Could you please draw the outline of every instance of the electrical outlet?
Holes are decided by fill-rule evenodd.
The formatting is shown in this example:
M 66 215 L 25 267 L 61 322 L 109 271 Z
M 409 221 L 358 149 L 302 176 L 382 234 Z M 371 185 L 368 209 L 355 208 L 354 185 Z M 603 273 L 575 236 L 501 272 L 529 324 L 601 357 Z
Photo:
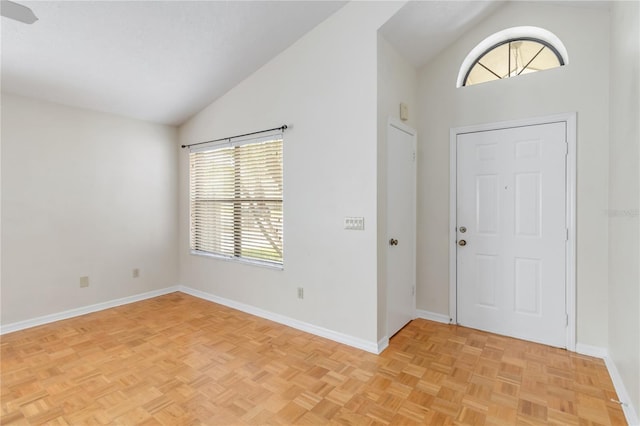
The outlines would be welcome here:
M 80 288 L 85 288 L 89 286 L 89 277 L 87 276 L 83 276 L 81 277 L 80 278 Z
M 140 275 L 140 270 L 137 268 L 136 268 L 132 270 L 132 277 L 134 278 L 138 278 Z
M 299 299 L 304 299 L 304 289 L 302 287 L 298 287 L 297 290 L 297 295 Z

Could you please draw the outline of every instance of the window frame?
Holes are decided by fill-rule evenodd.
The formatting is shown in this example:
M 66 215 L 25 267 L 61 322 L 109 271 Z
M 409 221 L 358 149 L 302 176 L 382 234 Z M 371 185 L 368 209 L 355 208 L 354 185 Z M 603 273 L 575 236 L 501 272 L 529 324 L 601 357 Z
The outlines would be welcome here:
M 283 132 L 277 131 L 258 137 L 254 136 L 228 140 L 194 147 L 189 149 L 189 178 L 188 182 L 189 188 L 189 248 L 190 254 L 200 256 L 280 270 L 284 270 L 284 139 Z M 229 148 L 239 149 L 244 146 L 263 143 L 272 141 L 280 141 L 281 174 L 280 179 L 282 187 L 279 199 L 281 207 L 281 226 L 280 235 L 282 243 L 280 261 L 243 257 L 237 246 L 242 240 L 237 234 L 242 232 L 242 226 L 237 226 L 236 223 L 242 223 L 243 214 L 236 215 L 237 203 L 242 202 L 243 198 L 239 196 L 238 189 L 234 188 L 233 207 L 234 211 L 232 232 L 233 242 L 233 254 L 218 253 L 194 248 L 194 219 L 193 208 L 194 202 L 192 188 L 193 170 L 191 166 L 191 155 L 202 152 L 206 152 Z M 239 168 L 234 166 L 234 181 L 236 181 Z
M 468 68 L 464 77 L 461 87 L 467 87 L 467 81 L 470 74 L 477 64 L 490 52 L 504 45 L 519 41 L 529 41 L 538 43 L 549 49 L 557 57 L 560 67 L 565 65 L 563 57 L 558 50 L 550 43 L 541 39 L 533 37 L 517 37 L 515 38 L 511 38 L 497 43 L 488 48 L 478 55 Z M 513 76 L 509 76 L 505 78 L 512 78 Z M 508 54 L 511 54 L 510 50 Z
M 456 88 L 467 87 L 463 85 L 470 71 L 477 62 L 477 60 L 485 55 L 490 50 L 510 40 L 523 40 L 527 38 L 533 39 L 538 42 L 544 42 L 552 46 L 565 65 L 569 64 L 569 56 L 566 48 L 560 38 L 550 31 L 543 28 L 532 26 L 518 26 L 504 29 L 488 36 L 479 43 L 472 49 L 469 52 L 461 63 L 456 81 Z

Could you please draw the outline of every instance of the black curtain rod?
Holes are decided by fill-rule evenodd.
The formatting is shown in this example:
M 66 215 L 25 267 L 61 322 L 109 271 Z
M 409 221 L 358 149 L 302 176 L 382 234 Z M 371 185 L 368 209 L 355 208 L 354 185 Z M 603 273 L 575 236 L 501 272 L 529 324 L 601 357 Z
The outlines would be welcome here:
M 264 133 L 277 130 L 284 131 L 289 127 L 286 125 L 282 125 L 282 126 L 270 129 L 253 132 L 244 134 L 227 137 L 208 141 L 197 143 L 185 145 L 181 145 L 182 148 L 185 148 L 193 146 L 205 144 L 227 140 L 230 141 L 233 139 L 248 136 Z

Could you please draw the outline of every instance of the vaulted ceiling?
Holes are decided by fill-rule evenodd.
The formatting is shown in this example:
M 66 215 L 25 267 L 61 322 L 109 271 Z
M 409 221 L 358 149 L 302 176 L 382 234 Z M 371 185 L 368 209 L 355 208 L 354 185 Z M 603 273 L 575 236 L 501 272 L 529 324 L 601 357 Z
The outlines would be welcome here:
M 505 0 L 458 0 L 454 1 L 410 1 L 380 29 L 381 34 L 415 67 L 419 68 L 475 25 L 488 16 L 501 6 L 505 4 Z
M 344 5 L 345 1 L 18 1 L 29 7 L 40 19 L 31 26 L 2 17 L 2 91 L 73 106 L 107 112 L 160 123 L 178 125 L 225 93 Z M 411 1 L 381 29 L 381 34 L 418 68 L 503 3 L 495 0 L 470 0 L 448 1 Z
M 2 17 L 2 91 L 74 106 L 117 114 L 150 121 L 175 125 L 181 123 L 230 89 L 344 5 L 341 1 L 77 1 L 16 1 L 30 7 L 40 20 L 30 26 Z

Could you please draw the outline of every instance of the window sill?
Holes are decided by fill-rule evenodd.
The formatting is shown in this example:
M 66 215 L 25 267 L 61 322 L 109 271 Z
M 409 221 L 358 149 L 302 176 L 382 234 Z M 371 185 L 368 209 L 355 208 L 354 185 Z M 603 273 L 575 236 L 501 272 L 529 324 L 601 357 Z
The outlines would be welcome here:
M 193 255 L 216 259 L 226 261 L 254 266 L 263 267 L 268 269 L 279 270 L 284 270 L 284 265 L 270 262 L 233 257 L 230 257 L 206 252 L 195 250 L 190 250 L 190 254 Z

